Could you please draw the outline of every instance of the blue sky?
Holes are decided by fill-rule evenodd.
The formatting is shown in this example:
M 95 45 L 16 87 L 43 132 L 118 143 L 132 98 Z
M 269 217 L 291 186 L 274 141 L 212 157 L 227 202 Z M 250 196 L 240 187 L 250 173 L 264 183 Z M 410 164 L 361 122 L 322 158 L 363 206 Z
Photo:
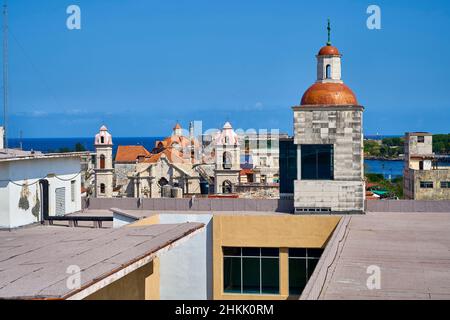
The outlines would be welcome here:
M 343 79 L 355 92 L 360 103 L 366 107 L 364 125 L 366 134 L 402 134 L 406 131 L 450 132 L 450 76 L 450 38 L 447 33 L 450 25 L 450 5 L 448 1 L 320 1 L 212 0 L 161 1 L 139 0 L 70 0 L 10 0 L 10 137 L 17 137 L 22 129 L 23 137 L 81 137 L 94 135 L 103 122 L 115 136 L 162 136 L 168 134 L 177 119 L 186 127 L 189 120 L 203 120 L 203 128 L 216 128 L 229 119 L 236 128 L 276 128 L 292 134 L 293 119 L 291 106 L 299 104 L 303 92 L 315 81 L 316 53 L 326 41 L 326 18 L 332 21 L 332 42 L 343 54 Z M 66 29 L 66 8 L 72 4 L 80 5 L 82 15 L 82 30 Z M 378 4 L 382 11 L 382 30 L 368 30 L 366 9 L 371 4 Z

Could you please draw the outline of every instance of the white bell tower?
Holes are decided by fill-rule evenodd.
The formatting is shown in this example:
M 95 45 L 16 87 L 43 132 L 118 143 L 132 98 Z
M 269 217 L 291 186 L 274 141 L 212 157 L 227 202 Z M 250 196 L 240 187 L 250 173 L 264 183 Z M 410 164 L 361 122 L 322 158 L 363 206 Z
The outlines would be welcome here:
M 218 132 L 214 138 L 215 156 L 215 194 L 229 194 L 234 192 L 234 187 L 239 183 L 240 163 L 240 146 L 238 136 L 229 122 L 226 122 L 221 132 Z
M 112 137 L 108 130 L 106 126 L 102 126 L 99 133 L 95 136 L 95 140 L 94 144 L 96 152 L 95 180 L 95 196 L 99 198 L 111 198 L 113 195 L 113 170 L 112 150 L 113 144 Z

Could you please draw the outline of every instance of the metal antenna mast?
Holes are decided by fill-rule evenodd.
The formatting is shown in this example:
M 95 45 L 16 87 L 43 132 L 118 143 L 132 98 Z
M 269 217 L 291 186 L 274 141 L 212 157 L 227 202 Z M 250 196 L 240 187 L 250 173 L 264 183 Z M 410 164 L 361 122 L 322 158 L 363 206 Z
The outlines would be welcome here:
M 8 140 L 7 136 L 8 130 L 7 124 L 8 104 L 8 14 L 7 1 L 5 0 L 3 8 L 3 21 L 4 19 L 3 28 L 3 75 L 4 107 L 4 136 L 4 149 L 8 148 Z

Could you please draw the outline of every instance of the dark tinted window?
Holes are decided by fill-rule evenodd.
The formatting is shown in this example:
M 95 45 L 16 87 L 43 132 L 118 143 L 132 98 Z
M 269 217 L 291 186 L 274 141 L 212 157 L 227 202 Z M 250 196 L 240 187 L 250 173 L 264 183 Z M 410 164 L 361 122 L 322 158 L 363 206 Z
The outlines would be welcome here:
M 305 180 L 333 180 L 333 145 L 301 145 L 301 178 Z

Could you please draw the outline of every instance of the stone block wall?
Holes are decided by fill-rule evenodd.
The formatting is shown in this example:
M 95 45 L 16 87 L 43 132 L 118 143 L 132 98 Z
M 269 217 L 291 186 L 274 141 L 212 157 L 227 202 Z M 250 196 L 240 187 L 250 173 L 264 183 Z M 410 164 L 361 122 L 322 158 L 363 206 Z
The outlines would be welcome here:
M 365 195 L 364 191 L 363 156 L 363 108 L 359 106 L 315 106 L 303 107 L 294 107 L 294 142 L 298 147 L 298 163 L 297 170 L 299 174 L 294 184 L 294 191 L 295 207 L 310 208 L 330 208 L 334 211 L 359 211 L 364 209 L 364 203 Z M 333 162 L 334 180 L 301 180 L 301 150 L 300 146 L 310 144 L 333 145 L 334 155 Z
M 364 182 L 360 181 L 324 181 L 302 180 L 297 180 L 294 184 L 295 193 L 294 196 L 294 204 L 295 208 L 304 208 L 311 209 L 315 208 L 320 209 L 324 209 L 329 208 L 331 212 L 336 212 L 347 211 L 351 212 L 364 210 Z

